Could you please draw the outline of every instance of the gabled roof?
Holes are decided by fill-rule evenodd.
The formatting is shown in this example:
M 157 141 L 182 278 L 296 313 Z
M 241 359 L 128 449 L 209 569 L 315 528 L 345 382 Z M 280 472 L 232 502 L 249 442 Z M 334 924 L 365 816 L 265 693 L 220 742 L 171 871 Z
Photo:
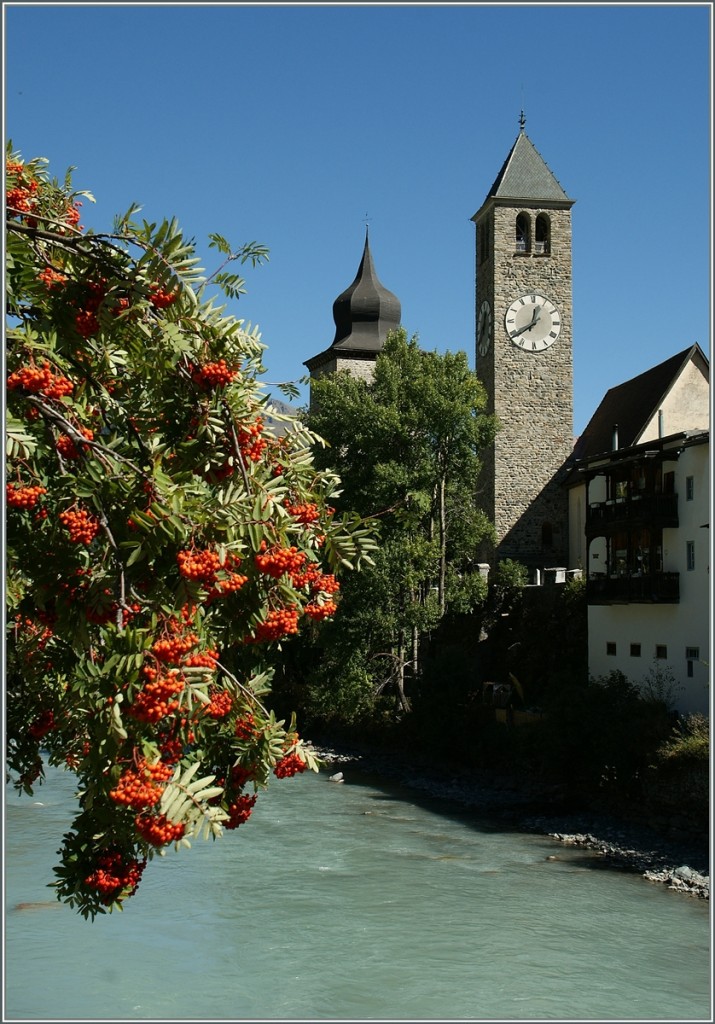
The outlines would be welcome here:
M 499 199 L 565 203 L 570 205 L 574 202 L 568 196 L 540 154 L 522 129 L 486 197 L 485 203 L 492 199 Z
M 618 428 L 618 448 L 628 448 L 637 444 L 646 427 L 656 414 L 671 386 L 691 359 L 701 359 L 707 367 L 707 360 L 699 345 L 695 344 L 658 365 L 608 391 L 576 443 L 573 454 L 574 459 L 583 460 L 612 451 L 614 426 Z

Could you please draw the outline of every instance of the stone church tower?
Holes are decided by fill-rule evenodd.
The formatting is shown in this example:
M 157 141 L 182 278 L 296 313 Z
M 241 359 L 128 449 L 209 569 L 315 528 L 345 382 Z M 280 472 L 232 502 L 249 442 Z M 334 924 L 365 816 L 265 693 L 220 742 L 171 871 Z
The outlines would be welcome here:
M 476 371 L 488 393 L 488 411 L 495 413 L 501 426 L 492 449 L 485 453 L 484 468 L 479 484 L 479 503 L 496 527 L 496 550 L 484 553 L 487 561 L 512 558 L 533 568 L 568 567 L 568 506 L 566 490 L 559 484 L 564 465 L 573 448 L 572 256 L 570 200 L 526 134 L 522 115 L 520 133 L 484 202 L 472 219 L 476 226 Z
M 357 274 L 351 285 L 337 297 L 333 305 L 333 316 L 336 326 L 335 337 L 330 347 L 304 363 L 313 378 L 347 369 L 353 376 L 371 379 L 375 362 L 384 345 L 388 332 L 399 327 L 401 318 L 401 305 L 396 296 L 382 285 L 376 274 L 370 249 L 367 229 L 364 250 Z

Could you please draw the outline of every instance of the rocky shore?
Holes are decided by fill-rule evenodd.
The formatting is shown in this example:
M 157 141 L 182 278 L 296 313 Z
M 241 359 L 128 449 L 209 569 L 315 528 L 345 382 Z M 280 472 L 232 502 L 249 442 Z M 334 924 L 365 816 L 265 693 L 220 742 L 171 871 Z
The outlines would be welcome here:
M 641 823 L 588 810 L 572 813 L 563 811 L 562 793 L 558 787 L 545 787 L 537 781 L 511 778 L 503 774 L 484 770 L 468 773 L 443 773 L 428 766 L 411 763 L 401 756 L 356 749 L 336 749 L 328 745 L 316 745 L 316 752 L 333 776 L 341 771 L 348 782 L 351 770 L 363 776 L 376 776 L 439 799 L 448 800 L 511 827 L 550 836 L 556 842 L 593 851 L 604 859 L 604 865 L 641 874 L 648 881 L 664 885 L 695 898 L 709 900 L 709 851 L 706 838 L 665 835 Z

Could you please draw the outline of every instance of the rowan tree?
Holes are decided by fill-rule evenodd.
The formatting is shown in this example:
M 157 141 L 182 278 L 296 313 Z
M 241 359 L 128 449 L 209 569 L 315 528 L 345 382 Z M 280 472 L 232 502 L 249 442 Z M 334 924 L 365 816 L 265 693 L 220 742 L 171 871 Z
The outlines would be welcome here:
M 319 767 L 314 750 L 297 733 L 295 720 L 278 720 L 266 703 L 276 651 L 308 621 L 331 617 L 339 599 L 338 572 L 369 557 L 375 540 L 356 515 L 333 511 L 339 478 L 313 464 L 314 433 L 294 422 L 278 437 L 266 428 L 267 395 L 260 384 L 264 346 L 256 329 L 226 314 L 210 287 L 235 300 L 246 284 L 230 265 L 263 263 L 268 251 L 254 242 L 234 250 L 220 234 L 209 239 L 223 263 L 208 277 L 175 220 L 148 224 L 134 206 L 105 233 L 82 230 L 80 205 L 93 197 L 73 189 L 71 170 L 62 182 L 50 177 L 44 159 L 25 160 L 9 146 L 6 166 L 7 436 L 6 504 L 8 627 L 6 696 L 7 768 L 14 785 L 29 794 L 43 781 L 46 764 L 69 767 L 78 777 L 78 813 L 61 846 L 54 884 L 58 898 L 88 917 L 123 907 L 151 857 L 200 835 L 213 838 L 244 823 L 268 780 Z

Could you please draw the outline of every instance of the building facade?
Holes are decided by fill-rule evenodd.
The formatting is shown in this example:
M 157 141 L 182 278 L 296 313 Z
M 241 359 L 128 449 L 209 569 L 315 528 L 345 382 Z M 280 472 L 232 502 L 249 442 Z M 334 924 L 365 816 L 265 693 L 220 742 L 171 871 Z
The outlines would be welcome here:
M 570 513 L 571 560 L 585 568 L 588 608 L 589 673 L 598 679 L 616 670 L 655 695 L 660 691 L 682 713 L 709 710 L 710 622 L 710 534 L 709 365 L 699 345 L 695 345 L 607 393 L 577 443 L 567 483 Z
M 525 133 L 522 116 L 521 131 L 482 206 L 473 217 L 476 229 L 476 371 L 488 394 L 488 412 L 496 414 L 501 427 L 493 445 L 485 454 L 478 501 L 496 528 L 496 549 L 484 552 L 485 561 L 513 558 L 535 569 L 568 565 L 568 502 L 562 483 L 564 465 L 573 448 L 572 238 L 571 213 L 572 202 Z

